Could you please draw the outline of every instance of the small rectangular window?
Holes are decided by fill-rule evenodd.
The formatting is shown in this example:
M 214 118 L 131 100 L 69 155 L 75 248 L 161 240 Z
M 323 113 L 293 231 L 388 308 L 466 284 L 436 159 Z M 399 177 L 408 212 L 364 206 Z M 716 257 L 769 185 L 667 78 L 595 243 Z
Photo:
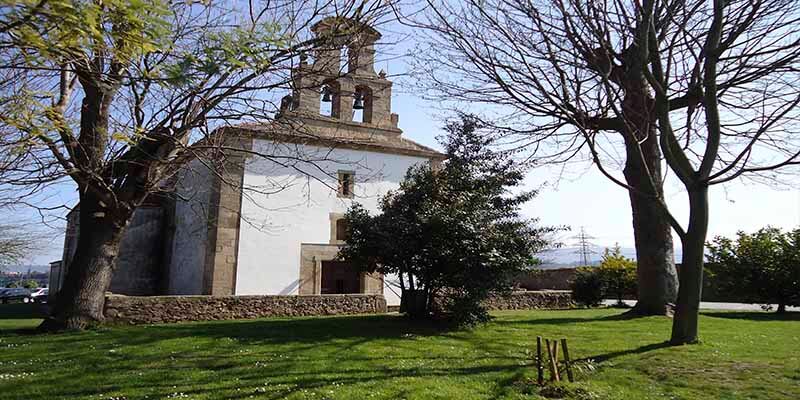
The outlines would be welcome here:
M 354 180 L 354 172 L 350 171 L 338 171 L 338 193 L 339 197 L 349 198 L 353 198 Z
M 348 226 L 347 221 L 343 218 L 336 220 L 335 229 L 335 237 L 337 241 L 342 241 L 346 240 Z

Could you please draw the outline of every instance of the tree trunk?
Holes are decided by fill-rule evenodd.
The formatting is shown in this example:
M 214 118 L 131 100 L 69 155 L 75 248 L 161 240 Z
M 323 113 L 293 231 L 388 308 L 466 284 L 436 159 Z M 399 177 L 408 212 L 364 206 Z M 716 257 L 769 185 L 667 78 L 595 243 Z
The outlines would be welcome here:
M 113 214 L 107 209 L 101 207 L 99 200 L 90 194 L 82 194 L 80 200 L 78 242 L 74 256 L 69 264 L 67 274 L 63 285 L 57 296 L 51 315 L 41 324 L 40 329 L 50 331 L 70 329 L 84 329 L 103 321 L 105 294 L 111 282 L 115 261 L 119 251 L 121 240 L 131 216 L 126 213 Z
M 403 276 L 404 273 L 401 269 L 398 273 L 398 275 L 400 286 L 401 293 L 399 311 L 401 314 L 406 312 L 407 308 L 407 298 L 405 295 L 406 290 L 407 290 Z
M 105 293 L 110 284 L 121 241 L 135 207 L 130 206 L 145 196 L 140 194 L 127 201 L 112 190 L 114 186 L 104 168 L 109 132 L 110 104 L 120 84 L 119 77 L 99 80 L 92 74 L 78 74 L 84 94 L 81 108 L 80 131 L 73 161 L 79 171 L 76 180 L 80 192 L 78 241 L 73 258 L 68 264 L 66 277 L 50 315 L 39 327 L 44 330 L 83 329 L 103 320 Z M 107 193 L 105 200 L 96 193 Z M 103 182 L 97 183 L 99 177 Z
M 780 303 L 779 302 L 778 307 L 776 312 L 779 314 L 783 314 L 786 313 L 786 304 L 784 303 Z
M 678 288 L 678 278 L 674 262 L 673 241 L 669 222 L 663 212 L 653 199 L 649 199 L 630 191 L 629 195 L 632 209 L 634 234 L 637 262 L 637 302 L 632 312 L 641 315 L 667 315 L 671 312 L 671 308 L 676 299 Z
M 699 306 L 702 294 L 704 255 L 704 249 L 707 232 L 709 211 L 708 202 L 708 187 L 689 188 L 690 215 L 689 224 L 685 236 L 682 240 L 683 252 L 680 274 L 680 284 L 674 318 L 670 343 L 674 345 L 693 343 L 698 341 L 698 330 Z
M 637 190 L 629 190 L 637 261 L 638 301 L 631 313 L 642 315 L 669 315 L 677 294 L 678 276 L 675 268 L 673 243 L 669 218 L 656 201 L 663 196 L 663 187 L 660 150 L 650 110 L 653 103 L 644 85 L 640 86 L 631 83 L 623 103 L 627 129 L 634 130 L 624 135 L 626 148 L 626 163 L 623 172 L 627 184 Z
M 427 291 L 414 289 L 415 290 L 408 289 L 401 292 L 401 302 L 405 307 L 401 311 L 413 319 L 423 319 L 428 317 L 428 295 Z

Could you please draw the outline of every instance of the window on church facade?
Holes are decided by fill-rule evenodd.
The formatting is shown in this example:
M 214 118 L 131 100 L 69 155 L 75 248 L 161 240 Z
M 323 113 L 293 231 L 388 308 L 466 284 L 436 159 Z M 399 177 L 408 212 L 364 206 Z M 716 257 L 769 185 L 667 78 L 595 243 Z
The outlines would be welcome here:
M 338 171 L 338 197 L 347 198 L 353 198 L 354 183 L 355 179 L 354 180 L 355 174 L 351 171 Z
M 346 234 L 348 227 L 347 221 L 343 218 L 336 220 L 335 235 L 335 237 L 337 241 L 345 241 L 346 239 Z

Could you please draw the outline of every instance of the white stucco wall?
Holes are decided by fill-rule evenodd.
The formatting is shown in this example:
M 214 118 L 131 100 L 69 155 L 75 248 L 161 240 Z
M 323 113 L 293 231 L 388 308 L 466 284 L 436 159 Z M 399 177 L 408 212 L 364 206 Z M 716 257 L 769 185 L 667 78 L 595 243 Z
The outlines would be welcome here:
M 173 238 L 168 290 L 168 294 L 179 295 L 202 294 L 202 284 L 207 242 L 209 205 L 211 192 L 212 172 L 198 160 L 194 160 L 181 170 L 176 189 L 178 194 L 175 206 L 175 230 Z
M 331 239 L 331 213 L 344 214 L 353 201 L 360 202 L 368 211 L 377 212 L 378 199 L 389 190 L 397 188 L 409 167 L 418 163 L 428 163 L 427 158 L 345 149 L 331 149 L 302 145 L 275 143 L 263 140 L 255 140 L 253 150 L 258 153 L 302 158 L 313 162 L 282 159 L 283 166 L 261 157 L 249 157 L 245 167 L 244 183 L 246 188 L 242 204 L 242 217 L 239 240 L 237 274 L 235 291 L 237 295 L 260 294 L 298 294 L 301 260 L 301 243 L 328 244 Z M 355 196 L 352 200 L 336 196 L 337 174 L 340 170 L 355 171 Z M 399 304 L 399 289 L 384 287 L 384 294 L 390 306 Z M 385 277 L 386 285 L 392 285 L 393 278 Z

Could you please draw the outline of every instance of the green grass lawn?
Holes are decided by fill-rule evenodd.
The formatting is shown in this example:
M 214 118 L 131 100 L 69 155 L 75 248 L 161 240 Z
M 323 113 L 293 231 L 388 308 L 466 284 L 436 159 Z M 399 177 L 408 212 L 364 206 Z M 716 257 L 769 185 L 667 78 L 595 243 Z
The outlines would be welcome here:
M 663 317 L 617 320 L 618 310 L 501 312 L 492 323 L 468 332 L 441 332 L 431 327 L 411 325 L 401 317 L 391 315 L 234 321 L 110 328 L 80 333 L 37 335 L 18 329 L 35 327 L 31 305 L 0 305 L 0 399 L 54 399 L 58 398 L 129 399 L 149 398 L 226 399 L 250 398 L 275 399 L 539 399 L 539 390 L 521 382 L 536 375 L 530 358 L 536 336 L 569 338 L 572 358 L 595 360 L 579 376 L 579 381 L 558 392 L 571 399 L 800 399 L 800 312 L 777 318 L 773 314 L 707 312 L 701 317 L 703 344 L 670 348 L 662 345 L 670 331 L 670 321 Z

